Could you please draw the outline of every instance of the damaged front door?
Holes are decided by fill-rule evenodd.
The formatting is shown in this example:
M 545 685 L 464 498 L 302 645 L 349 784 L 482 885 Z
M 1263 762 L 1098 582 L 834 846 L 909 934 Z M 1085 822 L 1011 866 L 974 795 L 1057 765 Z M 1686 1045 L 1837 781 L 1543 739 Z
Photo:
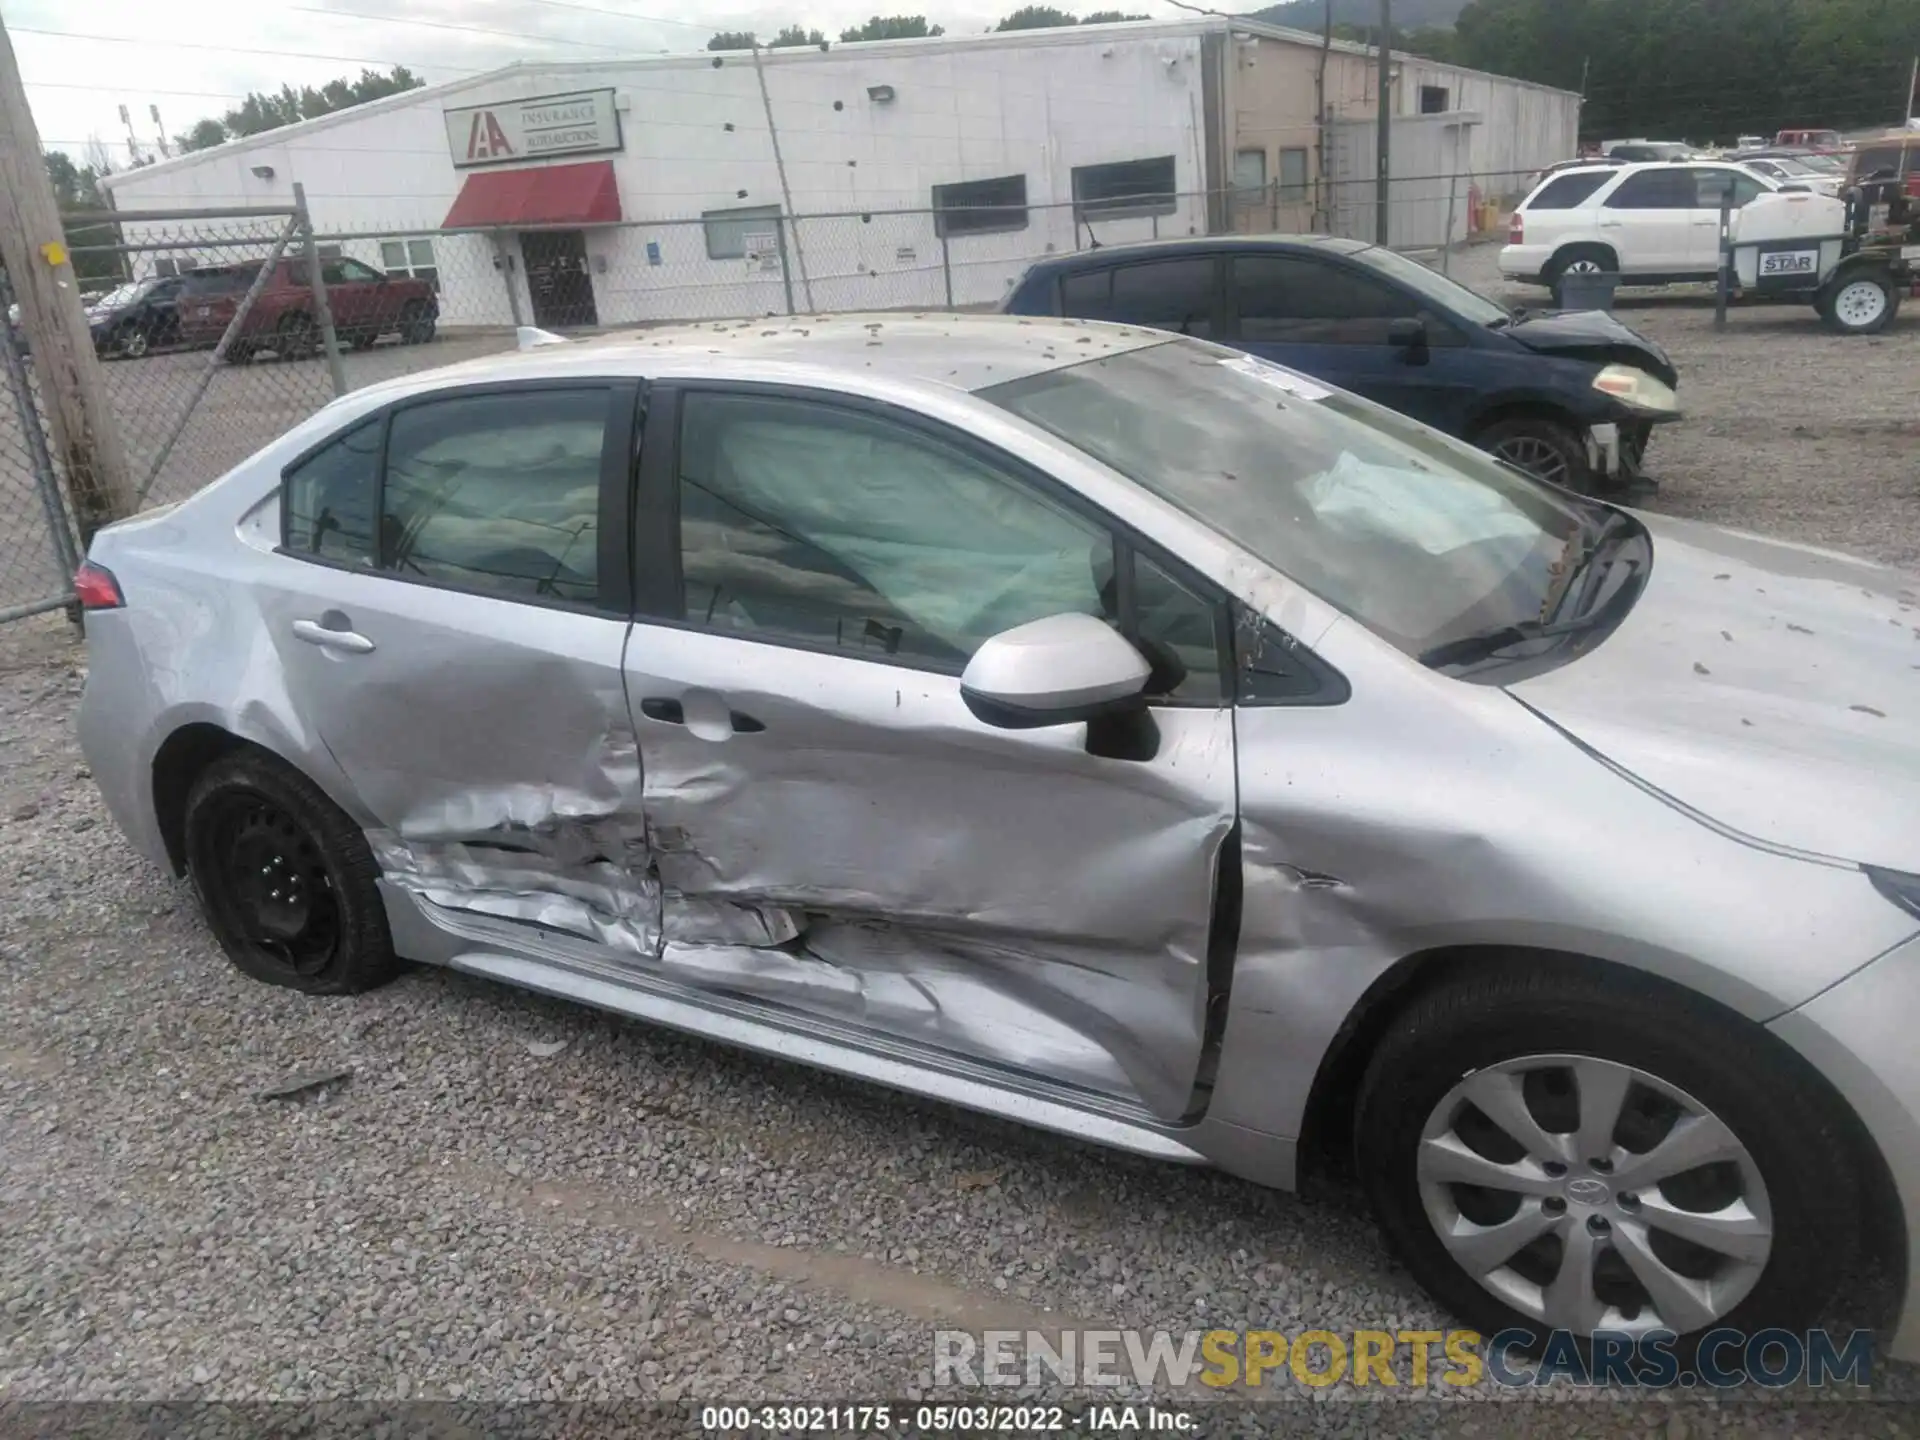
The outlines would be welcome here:
M 629 643 L 625 675 L 643 759 L 650 838 L 664 892 L 662 965 L 668 974 L 1037 1077 L 1135 1101 L 1167 1121 L 1194 1113 L 1209 1035 L 1209 948 L 1217 866 L 1236 817 L 1232 714 L 1223 698 L 1216 607 L 1041 477 L 994 451 L 895 410 L 803 392 L 702 387 L 654 393 L 635 536 L 641 613 Z M 1063 611 L 1098 614 L 1180 653 L 1187 673 L 1156 696 L 1160 746 L 1150 759 L 1091 754 L 1085 724 L 1019 731 L 990 728 L 967 711 L 956 680 L 972 651 L 993 633 Z
M 560 385 L 489 386 L 400 403 L 290 466 L 283 485 L 283 543 L 261 603 L 295 711 L 312 722 L 344 775 L 387 879 L 442 907 L 513 918 L 648 954 L 658 945 L 658 895 L 647 868 L 637 752 L 619 671 L 629 616 L 626 539 L 636 386 L 575 381 Z

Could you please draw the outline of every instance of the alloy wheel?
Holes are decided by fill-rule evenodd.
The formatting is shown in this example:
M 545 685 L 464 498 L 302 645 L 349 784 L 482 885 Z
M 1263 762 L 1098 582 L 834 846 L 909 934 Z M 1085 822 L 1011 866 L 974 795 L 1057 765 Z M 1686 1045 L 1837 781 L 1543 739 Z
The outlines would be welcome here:
M 1594 275 L 1604 273 L 1603 268 L 1597 261 L 1589 258 L 1574 259 L 1563 267 L 1561 274 L 1588 275 Z
M 1773 1224 L 1766 1189 L 1752 1156 L 1730 1128 L 1684 1091 L 1638 1068 L 1584 1055 L 1525 1057 L 1476 1071 L 1457 1084 L 1433 1109 L 1423 1130 L 1415 1166 L 1423 1208 L 1444 1248 L 1471 1277 L 1504 1303 L 1542 1325 L 1588 1336 L 1598 1330 L 1640 1333 L 1663 1328 L 1683 1335 L 1722 1320 L 1753 1290 L 1772 1252 Z
M 1532 435 L 1514 435 L 1500 441 L 1491 447 L 1490 453 L 1516 467 L 1549 482 L 1565 486 L 1569 480 L 1569 465 L 1563 453 L 1547 441 Z
M 149 346 L 149 338 L 145 329 L 137 327 L 127 333 L 124 339 L 122 349 L 125 356 L 129 358 L 141 358 L 147 353 Z

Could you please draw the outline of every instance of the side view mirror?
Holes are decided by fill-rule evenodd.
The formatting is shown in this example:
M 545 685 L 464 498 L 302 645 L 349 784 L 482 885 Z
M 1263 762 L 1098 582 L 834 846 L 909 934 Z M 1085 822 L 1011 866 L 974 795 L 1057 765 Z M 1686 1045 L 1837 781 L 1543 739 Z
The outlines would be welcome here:
M 973 655 L 961 677 L 961 696 L 971 712 L 983 723 L 1005 729 L 1032 729 L 1095 720 L 1140 706 L 1151 672 L 1150 664 L 1130 643 L 1099 618 L 1086 614 L 1063 613 L 1022 624 L 988 638 Z
M 1390 321 L 1387 339 L 1388 346 L 1403 352 L 1403 361 L 1408 364 L 1425 364 L 1429 357 L 1429 338 L 1425 321 L 1415 318 L 1402 318 Z

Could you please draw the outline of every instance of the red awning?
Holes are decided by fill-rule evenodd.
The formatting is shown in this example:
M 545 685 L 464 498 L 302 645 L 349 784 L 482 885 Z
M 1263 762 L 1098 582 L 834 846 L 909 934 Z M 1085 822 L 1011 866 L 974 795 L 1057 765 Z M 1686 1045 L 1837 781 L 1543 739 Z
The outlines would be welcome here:
M 483 171 L 468 176 L 440 228 L 513 228 L 538 225 L 582 225 L 616 223 L 622 218 L 612 163 L 607 160 L 524 169 Z

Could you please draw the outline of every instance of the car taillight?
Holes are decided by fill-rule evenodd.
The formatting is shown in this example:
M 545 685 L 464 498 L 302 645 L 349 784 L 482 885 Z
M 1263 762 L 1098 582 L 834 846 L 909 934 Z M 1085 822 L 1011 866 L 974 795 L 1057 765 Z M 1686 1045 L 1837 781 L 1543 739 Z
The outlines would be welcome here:
M 85 561 L 74 574 L 73 585 L 76 596 L 84 610 L 120 608 L 126 604 L 117 580 L 109 570 L 91 561 Z
M 1525 225 L 1523 214 L 1516 212 L 1511 218 L 1510 224 L 1509 243 L 1513 245 L 1519 245 L 1524 243 Z

